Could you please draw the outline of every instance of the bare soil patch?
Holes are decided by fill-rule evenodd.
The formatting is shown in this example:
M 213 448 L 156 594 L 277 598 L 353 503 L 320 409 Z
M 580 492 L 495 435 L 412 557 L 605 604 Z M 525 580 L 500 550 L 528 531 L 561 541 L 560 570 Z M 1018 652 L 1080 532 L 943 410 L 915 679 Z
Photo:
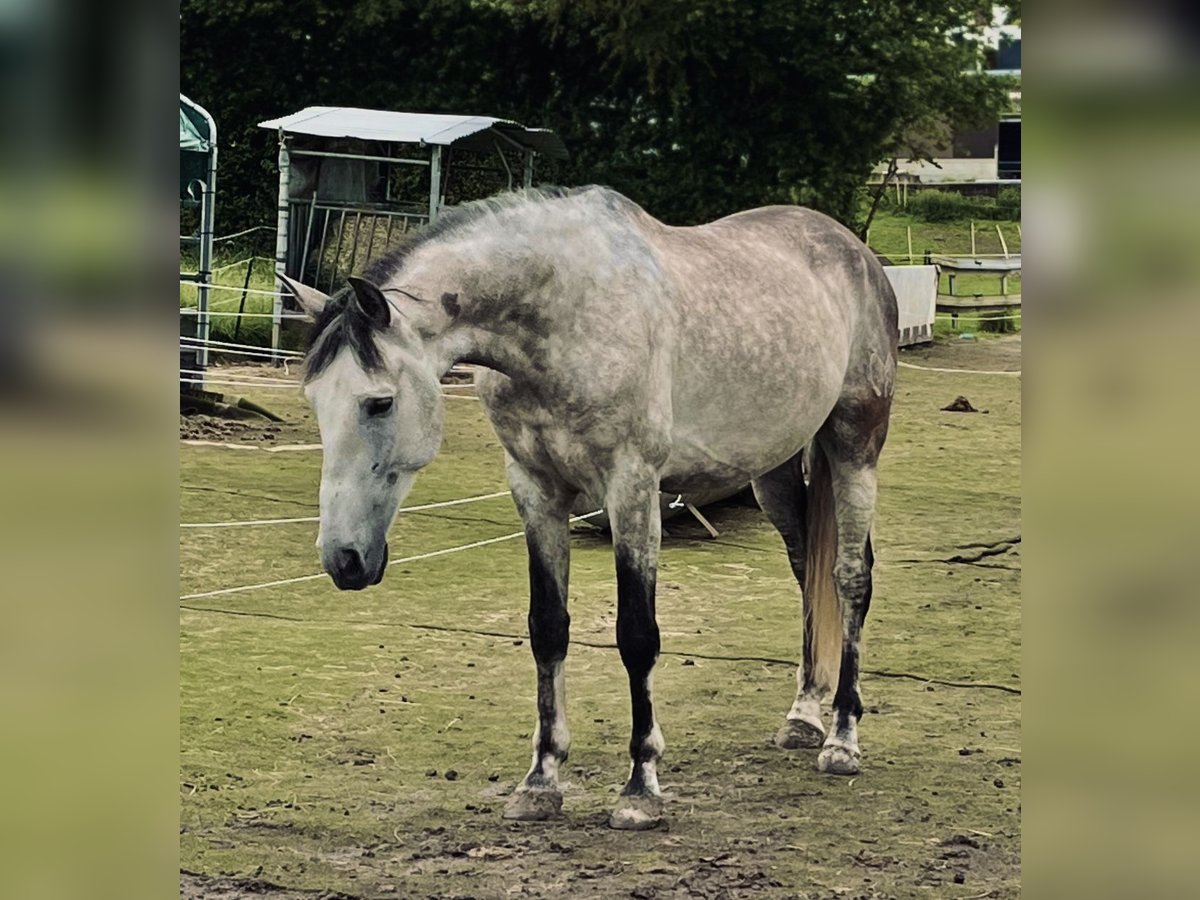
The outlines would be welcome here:
M 948 368 L 970 369 L 985 371 L 1019 371 L 1021 367 L 1021 334 L 993 337 L 980 337 L 973 341 L 954 338 L 942 340 L 901 350 L 900 359 L 906 362 Z

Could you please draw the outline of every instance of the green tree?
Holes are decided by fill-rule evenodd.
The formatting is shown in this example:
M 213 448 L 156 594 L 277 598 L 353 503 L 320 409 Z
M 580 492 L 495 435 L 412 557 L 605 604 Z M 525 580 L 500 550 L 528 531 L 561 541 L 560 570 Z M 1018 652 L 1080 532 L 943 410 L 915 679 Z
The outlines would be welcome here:
M 541 168 L 542 178 L 564 184 L 605 183 L 629 195 L 666 221 L 686 225 L 766 203 L 803 203 L 854 224 L 864 181 L 875 163 L 895 155 L 897 142 L 926 121 L 981 125 L 1003 105 L 1003 86 L 974 73 L 981 54 L 975 36 L 990 14 L 990 5 L 959 0 L 867 3 L 862 0 L 429 0 L 184 0 L 181 26 L 182 88 L 214 113 L 222 136 L 221 221 L 230 226 L 271 221 L 274 199 L 275 141 L 255 122 L 316 104 L 497 115 L 558 130 L 573 155 L 569 162 Z

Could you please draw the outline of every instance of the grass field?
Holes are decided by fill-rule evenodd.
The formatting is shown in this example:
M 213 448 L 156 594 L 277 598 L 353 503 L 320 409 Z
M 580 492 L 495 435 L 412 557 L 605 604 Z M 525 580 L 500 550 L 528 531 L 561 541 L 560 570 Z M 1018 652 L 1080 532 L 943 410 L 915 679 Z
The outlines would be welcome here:
M 799 599 L 778 538 L 757 510 L 737 506 L 709 511 L 722 536 L 710 541 L 695 523 L 670 522 L 659 574 L 658 613 L 664 639 L 655 697 L 668 748 L 661 769 L 669 820 L 659 832 L 612 832 L 603 823 L 627 772 L 628 696 L 614 640 L 614 566 L 604 537 L 581 530 L 574 539 L 570 596 L 573 645 L 566 665 L 573 741 L 562 821 L 521 825 L 500 819 L 503 800 L 527 768 L 536 688 L 525 629 L 526 581 L 523 542 L 516 540 L 390 568 L 383 584 L 362 593 L 338 593 L 325 577 L 283 587 L 183 600 L 180 611 L 180 888 L 186 897 L 404 897 L 1018 897 L 1020 892 L 1020 379 L 1001 376 L 955 375 L 901 368 L 892 430 L 881 468 L 875 593 L 864 644 L 863 773 L 850 780 L 819 775 L 813 753 L 777 751 L 769 742 L 792 698 L 800 635 Z M 180 444 L 183 523 L 314 515 L 320 455 Z M 181 531 L 181 591 L 184 595 L 318 572 L 312 523 Z M 501 450 L 475 401 L 449 401 L 444 451 L 420 479 L 408 505 L 504 490 Z M 509 499 L 401 516 L 390 538 L 393 559 L 515 532 L 520 526 Z M 318 435 L 297 391 L 245 390 L 288 420 L 276 432 L 238 425 L 221 438 L 261 446 L 315 441 Z M 926 366 L 987 369 L 1019 367 L 1019 337 L 971 344 L 945 343 L 901 358 Z M 964 415 L 939 411 L 961 393 L 986 414 Z
M 869 246 L 898 264 L 908 264 L 908 228 L 912 233 L 913 261 L 921 263 L 927 250 L 944 255 L 971 255 L 971 220 L 942 223 L 923 222 L 892 206 L 879 211 L 870 228 Z M 1016 256 L 1021 254 L 1020 223 L 1015 221 L 977 221 L 974 247 L 979 255 L 998 255 L 1003 253 L 1006 243 L 1009 254 Z M 958 295 L 999 295 L 999 275 L 981 275 L 961 274 L 957 277 L 955 290 Z M 1009 280 L 1009 292 L 1015 294 L 1021 293 L 1021 275 L 1014 275 Z M 949 293 L 948 275 L 943 273 L 940 279 L 939 293 Z

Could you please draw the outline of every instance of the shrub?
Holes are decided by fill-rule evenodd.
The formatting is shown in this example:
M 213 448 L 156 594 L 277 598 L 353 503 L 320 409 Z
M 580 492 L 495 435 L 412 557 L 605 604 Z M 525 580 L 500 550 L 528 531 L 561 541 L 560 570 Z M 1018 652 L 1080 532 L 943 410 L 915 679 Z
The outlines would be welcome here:
M 1004 188 L 998 198 L 983 196 L 968 196 L 954 192 L 935 189 L 926 189 L 914 194 L 909 200 L 908 211 L 916 218 L 926 222 L 939 223 L 972 219 L 982 220 L 1017 219 L 1020 215 L 1020 188 Z
M 926 222 L 947 222 L 972 217 L 976 205 L 972 199 L 957 193 L 927 188 L 916 193 L 909 198 L 908 211 L 916 218 Z
M 997 197 L 997 208 L 1007 218 L 1019 221 L 1021 213 L 1021 187 L 1001 187 Z

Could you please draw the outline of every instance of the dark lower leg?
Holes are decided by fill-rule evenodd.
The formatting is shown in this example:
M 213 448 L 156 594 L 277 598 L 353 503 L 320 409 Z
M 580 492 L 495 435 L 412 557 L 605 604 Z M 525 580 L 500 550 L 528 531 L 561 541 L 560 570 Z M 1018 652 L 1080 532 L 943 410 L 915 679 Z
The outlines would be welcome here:
M 845 633 L 838 686 L 833 703 L 835 715 L 835 734 L 844 733 L 855 727 L 861 718 L 863 709 L 859 692 L 859 659 L 862 628 L 871 601 L 873 556 L 869 536 L 865 544 L 865 551 L 855 573 L 839 579 L 839 592 L 843 599 L 843 613 L 845 620 Z
M 834 574 L 842 605 L 844 638 L 837 690 L 833 700 L 834 726 L 826 740 L 817 764 L 821 770 L 836 774 L 856 774 L 859 770 L 859 752 L 857 728 L 863 710 L 859 689 L 859 663 L 862 626 L 871 595 L 871 574 L 868 551 L 844 554 L 839 549 L 839 562 Z
M 653 712 L 652 689 L 652 673 L 660 648 L 660 637 L 655 618 L 655 593 L 656 571 L 652 566 L 649 570 L 637 563 L 626 548 L 617 548 L 618 611 L 617 638 L 620 654 L 628 675 L 630 689 L 632 722 L 630 749 L 632 764 L 630 779 L 622 793 L 626 795 L 658 794 L 656 767 L 663 750 L 663 742 Z
M 557 771 L 569 752 L 570 738 L 566 717 L 564 667 L 569 638 L 569 617 L 567 609 L 567 589 L 569 565 L 569 527 L 565 503 L 548 504 L 541 496 L 510 473 L 522 518 L 525 522 L 529 561 L 530 602 L 528 620 L 531 647 L 537 670 L 537 723 L 533 737 L 532 764 L 520 788 L 510 797 L 505 810 L 505 817 L 519 819 L 543 819 L 556 814 L 562 806 Z
M 526 785 L 556 787 L 558 766 L 567 759 L 570 741 L 565 708 L 564 666 L 569 640 L 569 622 L 564 585 L 543 555 L 543 549 L 530 540 L 529 544 L 531 601 L 528 622 L 532 650 L 537 668 L 537 691 L 538 723 L 534 737 L 533 765 L 526 779 Z
M 657 766 L 664 749 L 664 742 L 654 716 L 652 692 L 652 673 L 660 648 L 660 636 L 655 616 L 656 565 L 661 534 L 656 477 L 650 472 L 610 489 L 608 500 L 613 531 L 618 593 L 617 644 L 629 679 L 632 724 L 630 744 L 631 767 L 630 776 L 617 807 L 610 819 L 610 825 L 622 829 L 641 829 L 655 826 L 661 820 L 662 806 L 657 775 Z

